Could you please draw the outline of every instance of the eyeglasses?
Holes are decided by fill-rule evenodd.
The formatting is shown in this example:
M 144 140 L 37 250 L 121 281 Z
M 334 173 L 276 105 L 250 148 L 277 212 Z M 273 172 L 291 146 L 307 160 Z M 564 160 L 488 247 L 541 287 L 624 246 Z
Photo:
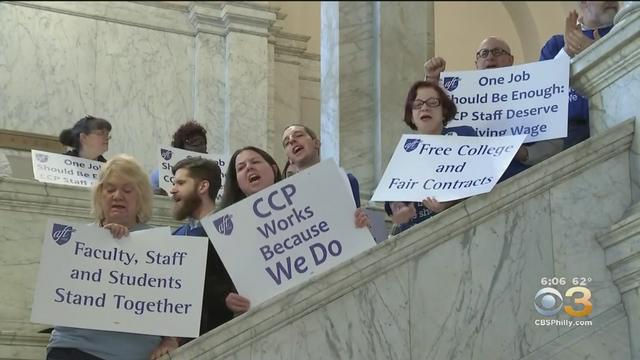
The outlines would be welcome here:
M 479 50 L 476 54 L 476 59 L 481 58 L 487 58 L 489 55 L 490 52 L 494 57 L 498 57 L 504 54 L 505 55 L 511 55 L 509 52 L 503 49 L 499 48 L 495 48 L 491 49 L 483 49 Z
M 417 110 L 422 108 L 425 103 L 429 108 L 433 108 L 437 107 L 441 105 L 441 102 L 439 98 L 431 97 L 425 100 L 419 99 L 415 99 L 412 104 L 412 108 Z
M 109 133 L 108 131 L 102 130 L 97 130 L 99 131 L 95 131 L 88 133 L 91 134 L 96 135 L 100 137 L 102 137 L 108 140 L 109 140 L 112 138 Z

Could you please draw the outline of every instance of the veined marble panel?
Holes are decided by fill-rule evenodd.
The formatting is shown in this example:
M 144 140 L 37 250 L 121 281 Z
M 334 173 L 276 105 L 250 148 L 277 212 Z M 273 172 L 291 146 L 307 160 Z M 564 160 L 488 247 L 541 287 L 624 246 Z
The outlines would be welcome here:
M 376 184 L 373 177 L 373 169 L 375 149 L 374 141 L 376 108 L 375 69 L 374 8 L 373 3 L 363 2 L 341 2 L 339 6 L 340 10 L 340 42 L 339 46 L 340 80 L 340 165 L 355 175 L 360 183 L 360 188 L 364 191 L 373 189 Z
M 589 337 L 567 348 L 563 351 L 555 356 L 550 358 L 542 358 L 540 359 L 559 360 L 579 360 L 598 359 L 621 360 L 632 359 L 629 344 L 628 318 L 622 317 L 610 325 L 597 331 Z
M 194 118 L 207 129 L 208 151 L 214 153 L 224 153 L 225 141 L 224 133 L 225 105 L 225 43 L 223 37 L 200 32 L 195 39 L 195 97 Z
M 545 344 L 520 360 L 554 360 L 569 359 L 573 360 L 584 359 L 600 359 L 623 360 L 630 359 L 629 334 L 628 318 L 625 313 L 625 308 L 621 303 L 594 317 L 591 324 L 574 325 L 566 330 L 562 335 Z
M 408 268 L 406 264 L 397 267 L 369 283 L 309 314 L 304 317 L 257 341 L 252 346 L 251 359 L 267 360 L 272 359 L 312 359 L 316 360 L 353 359 L 409 359 L 410 336 L 409 331 L 409 307 Z
M 282 132 L 285 127 L 293 123 L 301 123 L 301 109 L 299 73 L 299 65 L 275 62 L 275 97 L 273 127 L 269 135 L 270 144 L 273 150 L 271 154 L 276 160 L 281 167 L 285 163 L 286 158 L 282 144 Z
M 636 104 L 640 103 L 640 90 L 637 85 L 640 81 L 640 68 L 632 69 L 620 79 L 589 99 L 589 105 L 590 123 L 593 131 L 600 132 L 612 127 L 624 120 L 635 116 L 640 118 L 640 109 Z
M 322 141 L 321 152 L 322 159 L 334 158 L 339 165 L 340 163 L 340 88 L 341 81 L 340 76 L 340 57 L 339 2 L 321 2 L 321 43 L 323 55 L 321 59 L 320 70 L 322 82 L 321 91 L 321 120 L 320 137 Z
M 104 117 L 112 123 L 112 138 L 106 158 L 122 152 L 132 154 L 149 170 L 157 167 L 157 156 L 155 151 L 149 151 L 160 145 L 169 143 L 173 133 L 180 124 L 193 117 L 193 106 L 194 38 L 187 36 L 138 28 L 98 21 L 97 41 L 98 45 L 97 54 L 95 94 L 96 106 L 93 115 Z
M 267 142 L 268 102 L 268 44 L 266 38 L 237 32 L 232 32 L 227 35 L 226 42 L 226 114 L 225 123 L 230 155 L 238 148 L 248 145 L 253 145 L 266 150 Z
M 534 296 L 539 287 L 539 279 L 553 268 L 553 250 L 551 241 L 549 192 L 545 192 L 510 210 L 496 216 L 437 247 L 412 261 L 410 267 L 411 359 L 510 359 L 520 358 L 558 335 L 557 329 L 535 327 L 534 320 L 539 318 L 533 307 Z M 428 222 L 419 230 L 429 232 Z
M 629 156 L 626 152 L 617 155 L 608 161 L 593 166 L 581 174 L 551 189 L 551 225 L 553 242 L 554 266 L 555 273 L 549 270 L 544 276 L 566 277 L 568 283 L 572 277 L 590 277 L 594 280 L 586 287 L 591 290 L 594 307 L 589 319 L 621 302 L 619 291 L 613 282 L 605 263 L 604 251 L 596 240 L 597 236 L 609 231 L 611 225 L 619 221 L 630 204 Z M 559 319 L 570 319 L 566 313 L 560 312 Z M 562 293 L 572 285 L 558 289 Z
M 84 115 L 95 110 L 95 88 L 97 33 L 96 20 L 64 15 L 0 2 L 0 94 L 0 128 L 24 131 L 33 131 L 37 128 L 39 133 L 57 136 L 62 129 L 70 126 Z

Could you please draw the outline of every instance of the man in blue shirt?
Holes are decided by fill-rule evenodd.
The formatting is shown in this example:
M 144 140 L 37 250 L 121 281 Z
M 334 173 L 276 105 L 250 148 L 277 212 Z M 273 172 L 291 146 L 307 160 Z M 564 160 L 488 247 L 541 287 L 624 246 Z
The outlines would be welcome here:
M 564 36 L 559 34 L 551 37 L 542 48 L 540 54 L 540 60 L 546 60 L 561 56 L 568 56 L 572 58 L 581 52 L 601 37 L 609 33 L 613 26 L 613 20 L 619 9 L 618 1 L 580 1 L 580 7 L 582 18 L 578 18 L 577 12 L 573 10 L 566 19 Z M 588 138 L 589 134 L 589 118 L 588 99 L 579 94 L 572 88 L 569 95 L 568 135 L 564 142 L 564 148 L 566 149 Z

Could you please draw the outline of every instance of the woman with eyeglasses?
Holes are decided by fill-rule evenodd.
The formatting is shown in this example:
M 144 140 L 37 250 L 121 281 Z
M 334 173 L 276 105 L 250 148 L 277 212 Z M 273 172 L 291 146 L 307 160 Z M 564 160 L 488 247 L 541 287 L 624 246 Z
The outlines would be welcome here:
M 101 155 L 108 150 L 110 138 L 111 140 L 110 132 L 112 128 L 111 125 L 107 120 L 88 115 L 81 119 L 71 128 L 63 130 L 59 136 L 59 140 L 63 145 L 73 148 L 63 154 L 102 162 L 106 162 L 106 159 Z
M 447 95 L 437 82 L 425 81 L 418 81 L 412 85 L 407 95 L 404 113 L 404 122 L 412 129 L 424 135 L 443 135 L 476 136 L 476 132 L 472 127 L 464 126 L 445 128 L 448 122 L 454 118 L 457 112 L 456 105 Z M 421 202 L 385 202 L 386 213 L 391 216 L 394 226 L 390 235 L 395 235 L 439 213 L 452 206 L 461 200 L 445 202 L 440 202 L 429 196 Z

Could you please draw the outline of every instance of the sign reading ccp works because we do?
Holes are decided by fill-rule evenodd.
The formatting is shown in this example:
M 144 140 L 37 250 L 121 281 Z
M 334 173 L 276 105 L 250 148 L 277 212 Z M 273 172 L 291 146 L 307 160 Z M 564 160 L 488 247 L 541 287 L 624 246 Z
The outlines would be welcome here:
M 375 245 L 368 228 L 356 229 L 354 223 L 355 204 L 345 175 L 331 158 L 279 182 L 223 210 L 204 218 L 201 222 L 237 288 L 239 294 L 249 298 L 253 307 L 316 275 L 325 271 Z
M 32 308 L 31 322 L 103 330 L 170 336 L 198 337 L 199 333 L 205 266 L 206 268 L 207 239 L 201 237 L 171 236 L 168 228 L 158 228 L 131 232 L 129 236 L 121 239 L 114 239 L 109 231 L 94 225 L 78 224 L 60 220 L 50 220 L 45 231 L 42 254 Z
M 174 183 L 174 176 L 172 173 L 172 167 L 181 160 L 193 157 L 200 157 L 212 160 L 218 164 L 221 169 L 222 178 L 221 179 L 223 185 L 228 161 L 226 156 L 215 154 L 205 154 L 166 146 L 168 147 L 159 147 L 159 183 L 160 187 L 169 194 L 170 190 Z M 222 187 L 217 196 L 216 201 L 220 200 L 223 192 Z
M 508 166 L 525 138 L 526 135 L 497 137 L 481 137 L 404 134 L 401 139 L 372 197 L 372 201 L 421 201 L 428 197 L 433 197 L 440 202 L 460 199 L 491 191 Z
M 490 136 L 527 135 L 526 142 L 530 142 L 567 137 L 567 128 L 569 93 L 569 57 L 561 57 L 557 59 L 508 67 L 480 70 L 442 73 L 441 77 L 444 86 L 457 106 L 458 111 L 454 120 L 449 122 L 448 127 L 469 126 L 473 127 L 479 136 Z
M 90 187 L 97 181 L 99 172 L 103 163 L 82 158 L 47 152 L 32 150 L 31 152 L 34 178 L 41 182 L 86 187 Z

